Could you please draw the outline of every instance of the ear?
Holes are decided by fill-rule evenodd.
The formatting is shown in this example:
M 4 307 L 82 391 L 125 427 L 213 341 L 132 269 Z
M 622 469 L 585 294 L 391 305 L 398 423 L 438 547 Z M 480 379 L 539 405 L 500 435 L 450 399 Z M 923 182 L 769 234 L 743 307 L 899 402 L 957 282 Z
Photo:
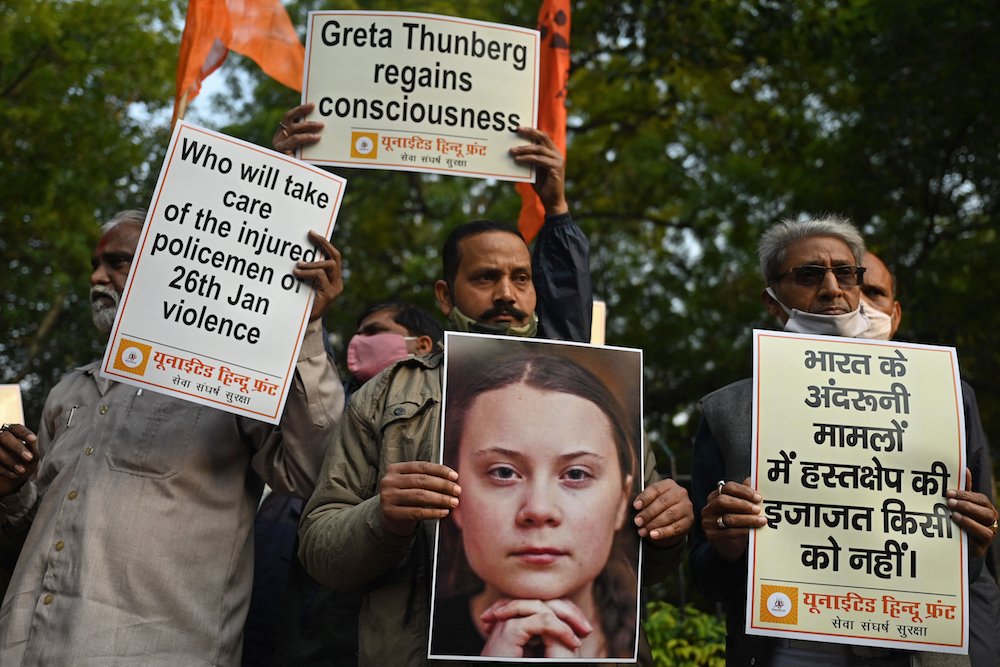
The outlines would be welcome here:
M 621 500 L 615 522 L 615 531 L 619 530 L 624 526 L 631 500 L 630 495 L 632 489 L 633 481 L 632 475 L 628 475 L 626 478 Z
M 434 288 L 435 296 L 440 310 L 445 317 L 449 316 L 453 306 L 450 290 L 446 281 L 442 279 L 436 282 Z
M 781 305 L 764 289 L 761 293 L 761 300 L 764 306 L 770 314 L 774 317 L 783 325 L 787 322 L 788 316 L 781 307 Z
M 890 339 L 894 338 L 901 321 L 902 311 L 900 302 L 894 300 L 891 316 L 891 324 Z
M 430 353 L 434 347 L 434 343 L 430 336 L 426 335 L 418 336 L 416 343 L 416 355 L 422 355 Z

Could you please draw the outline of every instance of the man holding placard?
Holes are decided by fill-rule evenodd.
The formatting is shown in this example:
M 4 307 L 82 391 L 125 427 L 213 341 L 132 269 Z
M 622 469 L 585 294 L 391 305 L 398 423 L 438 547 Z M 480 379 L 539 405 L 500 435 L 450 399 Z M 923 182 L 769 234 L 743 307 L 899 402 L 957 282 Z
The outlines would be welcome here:
M 708 598 L 727 603 L 727 662 L 738 665 L 864 664 L 909 665 L 909 654 L 842 638 L 839 643 L 746 635 L 745 626 L 756 607 L 748 611 L 748 535 L 790 515 L 766 509 L 769 501 L 750 486 L 751 456 L 756 438 L 752 411 L 754 382 L 745 380 L 716 391 L 701 400 L 703 417 L 695 441 L 692 483 L 694 502 L 699 511 L 692 542 L 691 563 L 696 583 Z M 861 302 L 864 243 L 854 226 L 844 220 L 826 219 L 778 223 L 763 235 L 759 248 L 762 274 L 767 286 L 761 298 L 770 313 L 791 333 L 861 338 L 872 328 Z M 943 492 L 952 520 L 969 535 L 973 560 L 979 559 L 995 535 L 996 512 L 984 494 L 952 489 Z M 845 475 L 830 477 L 835 486 L 850 478 L 850 470 L 859 466 L 806 463 L 803 459 L 836 452 L 870 462 L 871 454 L 848 449 L 800 449 L 797 440 L 787 442 L 789 465 L 826 466 Z M 821 605 L 802 605 L 791 591 L 785 596 L 774 594 L 780 609 L 768 598 L 765 610 L 789 636 L 796 630 L 795 605 L 799 606 L 798 620 L 808 621 Z M 820 512 L 824 523 L 839 512 L 854 513 L 853 523 L 865 523 L 864 492 L 853 491 L 853 502 L 830 505 L 800 503 L 807 526 L 813 511 Z M 842 547 L 817 539 L 824 544 L 801 556 L 803 566 L 826 567 L 832 557 L 834 564 Z M 848 568 L 848 548 L 843 548 L 841 576 L 863 566 L 862 549 L 852 549 Z M 989 473 L 977 468 L 978 456 L 971 451 L 968 458 L 973 479 Z M 855 431 L 885 436 L 888 430 L 859 425 Z M 965 657 L 954 655 L 936 658 L 967 664 Z M 845 601 L 868 600 L 851 589 Z M 868 624 L 874 613 L 857 621 L 859 628 Z M 877 646 L 902 645 L 902 633 L 895 643 L 885 641 Z M 818 432 L 816 441 L 801 446 L 817 448 L 821 438 Z M 891 469 L 875 466 L 891 477 Z M 794 404 L 786 401 L 789 414 Z M 840 628 L 840 615 L 833 627 Z M 804 520 L 795 515 L 796 525 Z M 780 481 L 780 469 L 773 476 Z M 973 563 L 970 572 L 982 564 Z
M 322 583 L 338 590 L 364 590 L 365 597 L 359 622 L 359 665 L 424 665 L 428 649 L 430 552 L 434 519 L 444 517 L 461 501 L 457 472 L 437 462 L 442 398 L 442 354 L 405 359 L 366 383 L 351 400 L 300 527 L 300 557 L 307 570 Z M 445 244 L 443 253 L 444 278 L 434 286 L 440 308 L 456 329 L 524 336 L 557 334 L 567 328 L 549 318 L 538 322 L 535 313 L 543 294 L 536 284 L 558 287 L 532 271 L 531 256 L 517 229 L 483 220 L 455 228 Z M 632 527 L 646 545 L 644 567 L 647 573 L 663 574 L 675 563 L 693 517 L 686 492 L 672 480 L 659 480 L 649 461 L 645 490 L 629 502 L 637 513 Z M 552 180 L 561 198 L 562 159 L 553 155 Z M 577 300 L 576 277 L 562 291 L 564 303 Z M 550 314 L 569 313 L 563 304 L 549 304 Z M 589 335 L 589 326 L 573 328 L 578 341 Z M 546 208 L 558 203 L 539 191 Z
M 310 232 L 310 240 L 326 258 L 296 264 L 293 275 L 314 285 L 315 296 L 295 369 L 293 385 L 278 426 L 101 378 L 94 362 L 67 375 L 48 396 L 37 438 L 22 425 L 5 426 L 0 435 L 0 515 L 5 535 L 20 533 L 25 543 L 0 614 L 0 665 L 107 663 L 145 665 L 231 665 L 239 663 L 240 639 L 250 595 L 253 547 L 252 522 L 264 482 L 287 493 L 309 496 L 324 454 L 323 443 L 341 413 L 343 394 L 337 372 L 323 345 L 321 315 L 343 289 L 338 251 L 324 237 Z M 95 326 L 108 335 L 136 252 L 145 212 L 125 211 L 107 223 L 92 259 L 91 298 Z

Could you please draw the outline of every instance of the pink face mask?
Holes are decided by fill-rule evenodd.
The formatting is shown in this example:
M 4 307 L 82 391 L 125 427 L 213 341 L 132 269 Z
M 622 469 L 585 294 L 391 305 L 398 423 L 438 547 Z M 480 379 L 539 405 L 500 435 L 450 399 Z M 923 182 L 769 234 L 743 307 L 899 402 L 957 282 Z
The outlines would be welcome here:
M 371 335 L 356 335 L 350 340 L 347 351 L 347 366 L 353 377 L 360 382 L 365 382 L 397 361 L 406 358 L 410 355 L 406 347 L 406 341 L 417 337 L 405 337 L 397 333 L 389 332 L 383 332 Z

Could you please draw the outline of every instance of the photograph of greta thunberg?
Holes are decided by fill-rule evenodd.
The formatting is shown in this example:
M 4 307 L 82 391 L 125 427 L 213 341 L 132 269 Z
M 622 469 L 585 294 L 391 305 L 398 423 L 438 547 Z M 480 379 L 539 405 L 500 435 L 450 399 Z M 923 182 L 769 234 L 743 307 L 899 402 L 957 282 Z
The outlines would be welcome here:
M 631 504 L 642 485 L 642 351 L 638 350 L 448 332 L 446 336 L 442 462 L 458 472 L 459 504 L 439 523 L 436 544 L 429 657 L 521 662 L 608 662 L 636 660 L 640 551 Z

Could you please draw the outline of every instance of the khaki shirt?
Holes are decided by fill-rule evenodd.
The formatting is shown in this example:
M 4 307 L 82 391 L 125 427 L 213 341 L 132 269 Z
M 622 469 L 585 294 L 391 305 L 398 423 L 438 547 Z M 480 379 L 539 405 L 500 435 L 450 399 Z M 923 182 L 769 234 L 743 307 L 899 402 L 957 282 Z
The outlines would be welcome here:
M 7 533 L 31 524 L 0 613 L 0 665 L 238 665 L 242 632 L 250 595 L 253 564 L 253 519 L 264 481 L 280 491 L 308 497 L 319 469 L 329 434 L 342 411 L 343 395 L 336 369 L 323 348 L 320 320 L 310 324 L 299 355 L 296 377 L 279 427 L 97 377 L 98 363 L 82 367 L 65 377 L 48 396 L 38 435 L 42 458 L 35 478 L 14 495 L 0 499 L 0 524 Z

